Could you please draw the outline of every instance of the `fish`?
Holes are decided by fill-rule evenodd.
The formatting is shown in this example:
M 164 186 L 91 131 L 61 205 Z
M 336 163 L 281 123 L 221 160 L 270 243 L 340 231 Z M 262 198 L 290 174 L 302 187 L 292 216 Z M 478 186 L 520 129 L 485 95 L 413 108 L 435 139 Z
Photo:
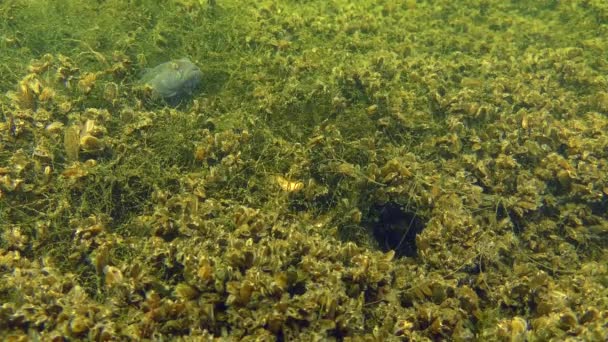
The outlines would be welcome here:
M 168 61 L 146 71 L 140 79 L 140 83 L 151 88 L 154 97 L 161 98 L 170 105 L 175 106 L 192 97 L 195 91 L 202 82 L 203 74 L 199 68 L 187 58 Z

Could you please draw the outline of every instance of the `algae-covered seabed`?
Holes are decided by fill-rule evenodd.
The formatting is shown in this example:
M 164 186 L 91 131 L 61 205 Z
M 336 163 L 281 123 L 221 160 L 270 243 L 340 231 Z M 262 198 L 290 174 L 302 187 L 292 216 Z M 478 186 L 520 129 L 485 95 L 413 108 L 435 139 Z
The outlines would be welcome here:
M 608 4 L 604 0 L 568 1 L 413 1 L 143 1 L 13 1 L 0 3 L 0 337 L 4 340 L 169 340 L 387 341 L 396 340 L 606 340 L 608 336 L 608 171 Z M 203 83 L 192 99 L 172 108 L 154 99 L 137 81 L 146 68 L 188 56 L 204 72 Z

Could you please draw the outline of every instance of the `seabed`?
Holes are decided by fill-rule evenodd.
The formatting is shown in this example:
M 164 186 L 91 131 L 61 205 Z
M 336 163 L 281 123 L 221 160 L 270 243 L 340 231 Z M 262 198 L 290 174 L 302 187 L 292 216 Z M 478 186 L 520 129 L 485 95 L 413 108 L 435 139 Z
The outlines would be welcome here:
M 9 0 L 0 2 L 0 339 L 6 341 L 136 340 L 221 341 L 608 341 L 608 2 L 603 0 L 539 1 L 413 1 L 273 1 L 269 0 L 221 1 L 77 1 Z M 202 72 L 201 85 L 177 103 L 166 103 L 140 81 L 147 68 L 186 57 Z

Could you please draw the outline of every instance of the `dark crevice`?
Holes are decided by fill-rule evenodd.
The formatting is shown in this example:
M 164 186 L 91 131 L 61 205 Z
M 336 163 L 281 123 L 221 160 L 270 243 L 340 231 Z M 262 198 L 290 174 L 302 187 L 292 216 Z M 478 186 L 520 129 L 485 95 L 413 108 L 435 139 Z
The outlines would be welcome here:
M 399 204 L 392 202 L 374 208 L 370 225 L 372 229 L 373 235 L 382 250 L 386 252 L 394 249 L 397 257 L 412 257 L 417 255 L 416 236 L 424 229 L 424 223 L 421 218 L 417 216 L 415 212 L 403 209 Z

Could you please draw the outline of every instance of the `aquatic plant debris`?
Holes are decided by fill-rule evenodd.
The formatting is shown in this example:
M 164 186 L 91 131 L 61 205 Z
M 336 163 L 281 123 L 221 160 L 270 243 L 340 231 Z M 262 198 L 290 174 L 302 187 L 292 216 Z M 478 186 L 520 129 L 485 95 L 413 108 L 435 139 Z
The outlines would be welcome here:
M 163 99 L 168 103 L 172 105 L 176 105 L 190 97 L 201 82 L 203 74 L 198 67 L 187 58 L 179 59 L 166 62 L 146 71 L 141 80 L 141 83 L 148 86 L 152 89 L 154 95 Z

